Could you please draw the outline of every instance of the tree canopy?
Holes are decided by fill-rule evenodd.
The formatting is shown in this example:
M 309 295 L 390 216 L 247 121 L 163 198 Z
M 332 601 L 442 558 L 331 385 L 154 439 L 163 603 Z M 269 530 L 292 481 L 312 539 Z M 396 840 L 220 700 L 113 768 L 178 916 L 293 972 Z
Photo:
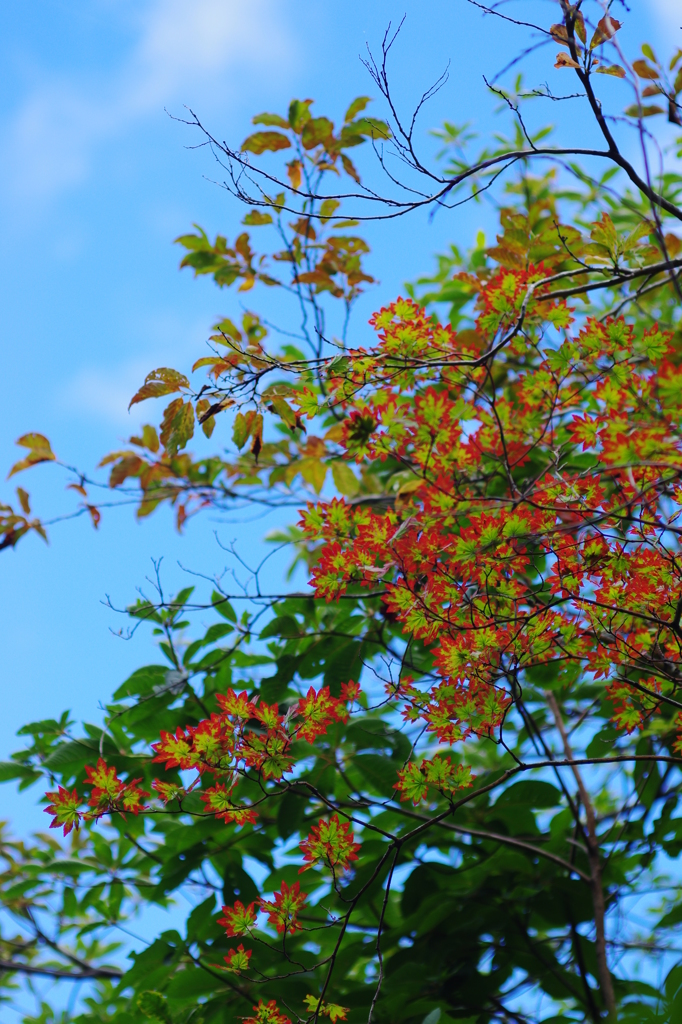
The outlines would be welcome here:
M 231 241 L 198 228 L 178 238 L 184 266 L 255 302 L 260 288 L 278 291 L 296 312 L 275 327 L 254 309 L 219 319 L 193 367 L 152 369 L 130 403 L 168 397 L 161 419 L 103 458 L 109 494 L 135 501 L 140 518 L 170 505 L 181 531 L 196 514 L 242 507 L 292 509 L 292 523 L 271 536 L 309 576 L 309 587 L 266 594 L 256 567 L 243 588 L 205 579 L 168 597 L 159 568 L 154 590 L 127 609 L 132 628 L 150 628 L 158 639 L 159 662 L 140 668 L 109 697 L 103 722 L 78 725 L 68 717 L 25 725 L 25 747 L 0 766 L 0 780 L 43 786 L 53 832 L 22 841 L 2 835 L 2 985 L 35 975 L 89 984 L 82 1007 L 72 1012 L 44 1005 L 36 1023 L 312 1024 L 321 1020 L 394 1024 L 581 1021 L 667 1022 L 682 1014 L 680 878 L 682 767 L 682 485 L 681 176 L 664 162 L 681 124 L 682 50 L 662 61 L 646 43 L 634 60 L 619 45 L 620 24 L 608 7 L 561 3 L 555 24 L 529 27 L 602 141 L 590 149 L 527 129 L 523 105 L 554 92 L 490 87 L 509 110 L 512 134 L 478 145 L 467 129 L 445 124 L 439 163 L 422 158 L 415 126 L 394 104 L 388 68 L 392 33 L 366 65 L 383 109 L 358 96 L 337 125 L 306 100 L 253 118 L 254 130 L 237 149 L 219 141 L 193 113 L 187 117 L 223 167 L 225 187 L 246 207 L 243 232 Z M 486 196 L 500 220 L 496 243 L 452 248 L 401 297 L 380 295 L 370 345 L 355 344 L 352 307 L 373 281 L 363 223 L 456 206 Z M 193 905 L 185 920 L 122 960 L 114 939 L 146 905 L 166 906 L 181 892 Z M 29 530 L 46 531 L 20 486 L 15 504 L 0 506 L 0 546 L 13 547 Z M 10 475 L 57 458 L 45 435 L 20 437 L 24 453 Z M 96 477 L 78 473 L 73 485 L 97 527 Z M 608 113 L 598 90 L 611 78 L 623 92 L 619 110 Z M 358 149 L 373 150 L 382 187 L 359 172 Z M 211 455 L 193 455 L 189 446 L 198 430 L 218 443 Z

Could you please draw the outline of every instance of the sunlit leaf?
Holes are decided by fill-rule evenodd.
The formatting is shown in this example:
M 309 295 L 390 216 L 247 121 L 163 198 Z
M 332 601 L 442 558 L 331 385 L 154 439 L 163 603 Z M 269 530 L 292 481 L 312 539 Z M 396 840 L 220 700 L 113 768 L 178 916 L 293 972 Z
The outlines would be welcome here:
M 616 19 L 607 14 L 600 19 L 590 42 L 590 49 L 593 49 L 602 43 L 612 38 L 621 27 L 621 23 Z M 584 42 L 586 37 L 582 37 Z
M 354 119 L 356 115 L 364 110 L 371 101 L 369 97 L 365 96 L 360 96 L 353 100 L 346 112 L 344 118 L 344 122 L 348 123 Z
M 252 124 L 260 124 L 287 129 L 290 127 L 289 122 L 282 117 L 276 114 L 267 113 L 263 113 L 252 117 Z
M 620 78 L 624 78 L 626 75 L 625 69 L 618 65 L 599 66 L 593 69 L 596 73 L 605 74 Z
M 286 149 L 291 147 L 291 143 L 288 137 L 278 132 L 271 132 L 262 131 L 253 134 L 245 139 L 240 149 L 259 155 L 267 151 L 275 152 L 281 150 Z
M 150 398 L 157 398 L 189 387 L 189 380 L 182 374 L 170 368 L 161 367 L 148 374 L 143 385 L 136 393 L 131 400 L 128 406 L 129 410 L 133 405 Z
M 256 226 L 265 225 L 273 223 L 273 219 L 271 215 L 259 210 L 251 210 L 242 220 L 242 224 L 250 226 Z

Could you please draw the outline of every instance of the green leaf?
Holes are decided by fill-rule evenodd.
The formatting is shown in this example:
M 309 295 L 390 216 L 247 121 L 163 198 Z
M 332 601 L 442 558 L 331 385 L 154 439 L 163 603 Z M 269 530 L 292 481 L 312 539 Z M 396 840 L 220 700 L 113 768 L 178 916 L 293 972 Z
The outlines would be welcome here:
M 160 993 L 155 991 L 147 991 L 137 998 L 137 1005 L 140 1012 L 145 1018 L 157 1020 L 163 1022 L 163 1024 L 173 1024 L 173 1020 L 168 1007 L 168 1003 L 166 997 Z
M 29 766 L 14 762 L 0 761 L 0 783 L 18 779 L 27 780 L 33 780 L 41 777 L 41 773 Z
M 310 113 L 309 108 L 312 102 L 311 100 L 301 101 L 297 100 L 293 100 L 289 106 L 288 117 L 289 124 L 298 134 L 310 118 Z
M 214 590 L 211 596 L 212 607 L 224 618 L 233 623 L 237 623 L 237 617 L 229 601 L 222 595 Z
M 242 220 L 242 224 L 250 226 L 259 226 L 273 223 L 273 219 L 270 214 L 259 210 L 251 210 Z
M 232 435 L 233 441 L 238 449 L 243 448 L 251 433 L 253 424 L 254 413 L 244 414 L 240 412 L 236 414 Z
M 340 202 L 338 200 L 330 199 L 326 199 L 321 204 L 319 212 L 320 218 L 323 220 L 330 218 L 340 206 Z
M 284 397 L 274 395 L 271 400 L 272 407 L 277 414 L 288 427 L 293 428 L 296 424 L 296 414 Z
M 657 105 L 642 105 L 634 104 L 627 107 L 624 112 L 627 116 L 638 119 L 655 115 L 665 113 L 664 109 Z
M 356 754 L 352 762 L 353 766 L 357 768 L 373 789 L 383 796 L 391 797 L 395 795 L 394 785 L 398 780 L 397 765 L 384 757 L 374 754 Z
M 353 100 L 346 112 L 344 118 L 344 122 L 348 123 L 354 119 L 356 115 L 366 108 L 366 107 L 372 100 L 366 96 L 360 96 Z
M 186 446 L 188 440 L 192 438 L 194 432 L 195 414 L 194 407 L 191 401 L 184 402 L 180 397 L 172 401 L 166 409 L 161 424 L 160 439 L 169 454 L 174 455 Z
M 290 126 L 288 121 L 279 115 L 268 113 L 262 113 L 252 118 L 252 124 L 262 124 L 268 126 L 278 127 L 288 129 Z
M 307 150 L 312 149 L 319 145 L 328 143 L 331 139 L 333 135 L 333 124 L 328 118 L 322 117 L 308 119 L 303 128 L 301 134 L 301 140 L 303 147 Z

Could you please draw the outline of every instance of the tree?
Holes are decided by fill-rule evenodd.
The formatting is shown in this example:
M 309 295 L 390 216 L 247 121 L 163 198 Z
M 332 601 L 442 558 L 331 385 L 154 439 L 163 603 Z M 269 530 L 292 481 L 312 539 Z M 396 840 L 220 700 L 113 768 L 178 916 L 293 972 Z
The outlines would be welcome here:
M 244 226 L 271 230 L 278 248 L 258 256 L 247 230 L 233 242 L 198 231 L 181 237 L 183 264 L 225 286 L 278 288 L 300 306 L 300 340 L 281 344 L 255 312 L 216 323 L 197 389 L 180 370 L 153 370 L 130 403 L 172 395 L 161 421 L 106 457 L 112 491 L 137 495 L 139 516 L 171 504 L 180 527 L 198 511 L 247 504 L 304 507 L 297 525 L 278 535 L 310 573 L 311 591 L 266 595 L 255 570 L 249 591 L 165 594 L 159 572 L 156 592 L 127 609 L 135 624 L 151 624 L 166 662 L 140 668 L 114 693 L 103 725 L 77 729 L 67 718 L 25 726 L 29 745 L 2 768 L 3 779 L 49 780 L 47 811 L 69 841 L 4 842 L 3 900 L 18 929 L 4 940 L 6 977 L 33 972 L 93 981 L 81 1022 L 159 1020 L 168 1022 L 407 1021 L 672 1020 L 682 1004 L 682 965 L 678 964 L 679 880 L 670 862 L 680 853 L 682 590 L 679 545 L 682 363 L 679 174 L 650 172 L 651 116 L 679 125 L 682 51 L 665 67 L 646 44 L 631 65 L 621 53 L 615 17 L 563 4 L 561 21 L 543 30 L 545 43 L 564 46 L 553 66 L 576 77 L 603 142 L 602 148 L 556 146 L 525 128 L 521 94 L 496 90 L 515 117 L 514 135 L 470 160 L 463 131 L 445 125 L 443 174 L 423 161 L 392 100 L 386 65 L 394 36 L 367 67 L 390 112 L 385 122 L 367 113 L 367 97 L 352 101 L 340 129 L 299 100 L 284 115 L 260 114 L 240 150 L 231 150 L 191 118 L 227 171 L 227 186 L 249 207 Z M 349 314 L 368 276 L 359 223 L 492 193 L 502 178 L 497 245 L 441 255 L 437 272 L 374 314 L 375 345 L 350 344 Z M 165 931 L 123 970 L 106 944 L 110 927 L 185 888 L 195 901 L 183 931 Z M 624 155 L 596 92 L 596 73 L 623 80 L 636 94 L 626 114 L 639 129 L 642 151 L 634 162 Z M 388 146 L 402 158 L 406 176 L 388 197 L 365 185 L 347 151 L 369 141 L 383 167 Z M 207 436 L 230 420 L 235 454 L 195 458 L 186 449 L 198 424 Z M 19 440 L 29 453 L 12 472 L 55 458 L 46 438 L 35 433 Z M 5 545 L 32 527 L 28 495 L 20 491 L 21 515 L 6 509 Z M 188 642 L 192 611 L 216 613 L 207 631 Z M 246 867 L 255 861 L 265 874 L 258 887 Z M 82 476 L 83 508 L 98 516 Z

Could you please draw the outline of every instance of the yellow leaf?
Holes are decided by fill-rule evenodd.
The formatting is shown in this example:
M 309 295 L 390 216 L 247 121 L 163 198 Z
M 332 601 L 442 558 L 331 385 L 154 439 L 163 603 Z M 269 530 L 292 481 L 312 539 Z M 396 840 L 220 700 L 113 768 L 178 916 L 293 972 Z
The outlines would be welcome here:
M 605 74 L 620 78 L 625 78 L 626 74 L 624 67 L 615 64 L 611 65 L 594 68 L 595 73 Z
M 398 490 L 397 495 L 400 496 L 413 493 L 419 490 L 424 484 L 424 480 L 420 478 L 415 478 L 404 483 Z
M 14 464 L 9 473 L 8 479 L 16 473 L 45 461 L 54 461 L 56 457 L 52 451 L 49 440 L 44 435 L 36 433 L 30 433 L 21 436 L 16 443 L 21 446 L 30 449 L 28 456 Z
M 586 32 L 584 18 L 582 12 L 578 11 L 575 15 L 574 25 L 575 27 L 575 31 L 582 42 L 586 43 Z
M 299 469 L 304 480 L 311 485 L 319 495 L 326 479 L 327 467 L 320 459 L 314 458 L 304 458 L 299 464 Z
M 334 461 L 331 465 L 332 475 L 335 487 L 343 496 L 354 497 L 359 492 L 360 483 L 348 463 L 341 461 Z

